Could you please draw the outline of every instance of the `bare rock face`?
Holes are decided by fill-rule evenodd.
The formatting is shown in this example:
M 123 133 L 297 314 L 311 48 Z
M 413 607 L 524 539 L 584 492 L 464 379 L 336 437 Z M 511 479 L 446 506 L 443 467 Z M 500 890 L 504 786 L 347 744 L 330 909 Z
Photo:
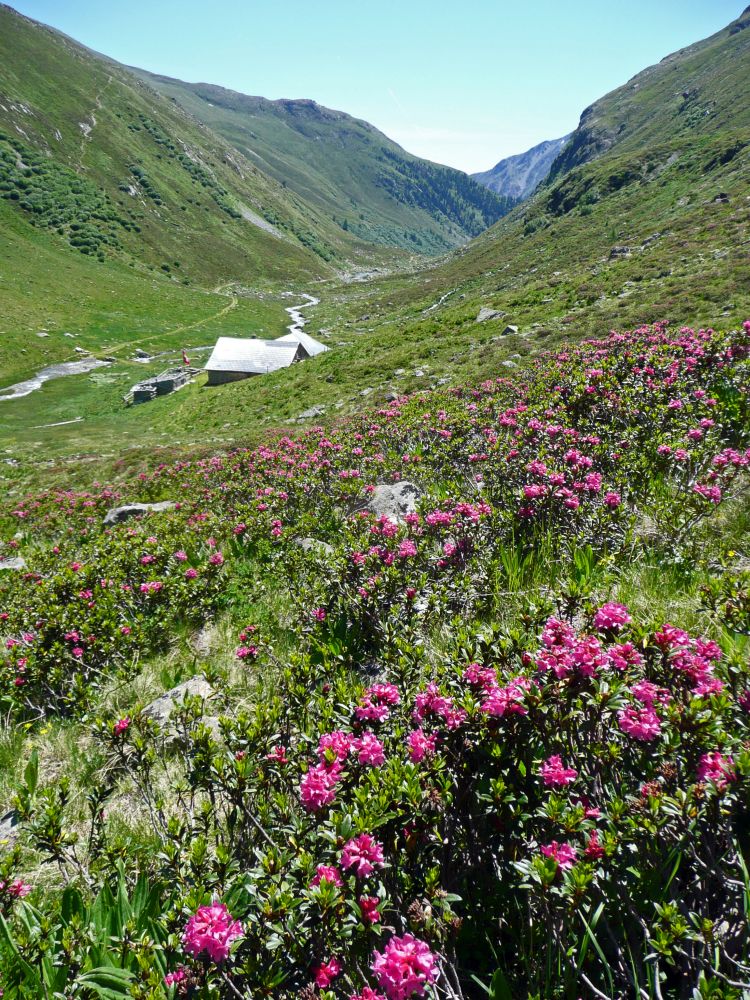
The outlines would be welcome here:
M 402 481 L 397 483 L 380 485 L 376 486 L 366 505 L 367 509 L 377 516 L 384 516 L 396 521 L 402 521 L 406 515 L 416 511 L 416 504 L 422 493 L 415 484 L 409 481 Z
M 162 729 L 166 728 L 173 713 L 189 697 L 200 697 L 205 704 L 213 695 L 215 691 L 201 673 L 193 677 L 166 692 L 148 705 L 143 711 L 144 716 L 153 720 Z
M 131 518 L 143 515 L 151 512 L 156 513 L 174 509 L 176 505 L 174 501 L 164 501 L 156 503 L 133 503 L 110 509 L 105 515 L 103 523 L 106 527 L 121 523 Z

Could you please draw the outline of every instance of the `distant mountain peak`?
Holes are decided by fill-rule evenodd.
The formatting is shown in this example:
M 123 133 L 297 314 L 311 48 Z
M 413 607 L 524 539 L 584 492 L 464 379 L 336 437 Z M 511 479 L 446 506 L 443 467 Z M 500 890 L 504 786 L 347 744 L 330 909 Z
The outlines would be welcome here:
M 546 177 L 552 164 L 570 137 L 569 134 L 558 139 L 547 140 L 540 143 L 523 153 L 510 156 L 500 161 L 490 170 L 473 174 L 475 180 L 499 194 L 519 201 L 528 197 Z

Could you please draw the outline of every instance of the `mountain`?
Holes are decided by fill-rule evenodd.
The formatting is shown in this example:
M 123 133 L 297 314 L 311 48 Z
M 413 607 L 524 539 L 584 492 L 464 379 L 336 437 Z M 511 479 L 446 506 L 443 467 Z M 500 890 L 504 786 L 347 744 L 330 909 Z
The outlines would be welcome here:
M 204 283 L 252 274 L 268 277 L 288 271 L 320 272 L 339 250 L 331 236 L 341 242 L 334 228 L 225 142 L 117 64 L 3 5 L 0 9 L 0 187 L 4 199 L 30 223 L 78 251 L 102 259 L 127 258 Z
M 504 158 L 488 171 L 475 173 L 471 175 L 476 181 L 503 196 L 519 201 L 527 198 L 546 177 L 552 164 L 570 137 L 570 133 L 562 138 L 542 142 L 523 153 Z
M 272 100 L 250 96 L 205 83 L 192 84 L 134 69 L 137 75 L 225 139 L 243 155 L 348 232 L 366 241 L 432 254 L 444 252 L 476 236 L 508 212 L 514 201 L 483 188 L 463 172 L 412 156 L 367 122 L 308 100 Z
M 747 71 L 747 54 L 750 32 L 750 5 L 736 20 L 713 36 L 668 55 L 659 63 L 640 72 L 624 85 L 608 94 L 583 111 L 578 128 L 551 167 L 550 178 L 556 178 L 614 148 L 622 154 L 661 145 L 668 141 L 678 144 L 689 144 L 750 125 L 750 75 Z

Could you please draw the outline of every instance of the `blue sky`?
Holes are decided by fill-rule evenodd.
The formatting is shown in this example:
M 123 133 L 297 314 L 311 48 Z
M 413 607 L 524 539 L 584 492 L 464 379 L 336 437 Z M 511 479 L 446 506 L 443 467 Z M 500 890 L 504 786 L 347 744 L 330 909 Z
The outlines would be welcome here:
M 125 0 L 10 0 L 19 11 L 62 30 L 87 45 L 123 62 L 187 80 L 217 83 L 242 92 L 270 97 L 304 97 L 368 120 L 413 153 L 469 171 L 488 169 L 499 159 L 574 129 L 583 107 L 670 52 L 712 34 L 740 14 L 744 0 L 464 0 L 460 4 L 436 0 L 316 0 Z

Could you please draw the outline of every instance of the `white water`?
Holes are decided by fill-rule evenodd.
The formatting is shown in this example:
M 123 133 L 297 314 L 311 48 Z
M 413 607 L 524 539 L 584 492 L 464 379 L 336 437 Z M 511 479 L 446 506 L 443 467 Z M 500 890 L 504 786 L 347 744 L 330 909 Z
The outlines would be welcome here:
M 103 366 L 107 367 L 108 363 L 95 358 L 88 358 L 78 361 L 61 363 L 47 367 L 39 371 L 31 378 L 0 390 L 0 401 L 10 400 L 24 397 L 39 389 L 46 382 L 53 379 L 67 376 L 86 373 Z
M 297 334 L 302 332 L 307 321 L 302 314 L 301 310 L 319 304 L 320 300 L 312 295 L 306 294 L 302 295 L 307 301 L 293 307 L 288 307 L 284 309 L 290 316 L 292 323 L 287 327 L 289 334 Z

